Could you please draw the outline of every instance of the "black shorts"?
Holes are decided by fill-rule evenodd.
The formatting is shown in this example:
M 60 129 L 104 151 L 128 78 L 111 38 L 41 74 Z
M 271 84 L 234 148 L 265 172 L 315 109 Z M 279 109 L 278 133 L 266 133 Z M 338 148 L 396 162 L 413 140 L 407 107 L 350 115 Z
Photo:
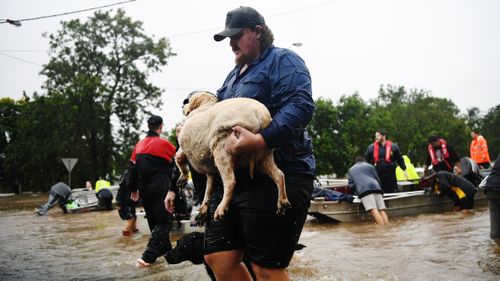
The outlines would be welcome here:
M 216 185 L 209 206 L 208 219 L 205 232 L 205 254 L 229 250 L 242 250 L 251 262 L 263 267 L 272 268 L 284 268 L 288 266 L 300 236 L 310 205 L 310 198 L 313 188 L 313 179 L 312 175 L 290 174 L 285 176 L 287 195 L 292 207 L 286 211 L 285 215 L 276 215 L 278 193 L 274 182 L 268 177 L 256 171 L 253 179 L 241 179 L 237 174 L 237 182 L 240 183 L 236 188 L 228 210 L 222 220 L 214 222 L 213 215 L 222 197 L 223 192 L 220 184 Z

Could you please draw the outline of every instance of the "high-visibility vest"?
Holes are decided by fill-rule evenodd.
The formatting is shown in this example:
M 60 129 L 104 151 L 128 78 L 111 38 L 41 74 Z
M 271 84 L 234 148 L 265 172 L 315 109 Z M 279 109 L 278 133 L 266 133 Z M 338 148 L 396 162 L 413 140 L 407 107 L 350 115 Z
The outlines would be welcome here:
M 488 151 L 487 143 L 484 137 L 480 135 L 473 139 L 470 145 L 470 151 L 471 159 L 472 159 L 477 163 L 483 163 L 490 162 L 490 159 Z
M 95 191 L 97 194 L 101 189 L 105 188 L 109 188 L 110 186 L 110 182 L 105 180 L 99 180 L 96 182 L 96 186 Z

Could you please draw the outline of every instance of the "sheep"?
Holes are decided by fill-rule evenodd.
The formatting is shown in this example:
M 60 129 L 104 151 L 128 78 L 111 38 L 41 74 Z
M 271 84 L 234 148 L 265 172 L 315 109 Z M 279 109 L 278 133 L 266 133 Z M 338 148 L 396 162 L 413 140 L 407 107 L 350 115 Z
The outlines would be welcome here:
M 218 102 L 216 96 L 207 92 L 198 92 L 189 97 L 189 102 L 183 107 L 183 113 L 187 116 L 178 135 L 178 140 L 180 147 L 176 159 L 176 163 L 181 173 L 177 185 L 184 185 L 188 178 L 188 164 L 182 160 L 187 158 L 192 167 L 197 171 L 207 176 L 207 187 L 197 220 L 201 225 L 208 210 L 208 203 L 213 191 L 214 174 L 219 173 L 222 179 L 224 190 L 223 197 L 214 214 L 214 220 L 220 220 L 228 209 L 236 183 L 234 169 L 248 167 L 252 177 L 255 168 L 268 175 L 275 183 L 278 189 L 277 214 L 284 214 L 291 206 L 286 194 L 284 174 L 275 164 L 272 150 L 268 149 L 252 153 L 233 155 L 227 152 L 224 147 L 227 138 L 231 133 L 232 127 L 239 125 L 254 133 L 258 132 L 270 125 L 272 119 L 270 113 L 264 105 L 254 99 L 246 98 L 233 98 Z

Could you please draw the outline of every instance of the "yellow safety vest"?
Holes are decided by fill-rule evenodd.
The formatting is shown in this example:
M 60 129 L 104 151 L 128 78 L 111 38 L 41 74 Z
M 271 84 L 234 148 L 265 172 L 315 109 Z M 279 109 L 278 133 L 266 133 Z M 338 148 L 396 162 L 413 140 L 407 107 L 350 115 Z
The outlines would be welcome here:
M 103 180 L 99 180 L 96 182 L 96 186 L 95 191 L 97 194 L 101 189 L 106 188 L 110 189 L 108 188 L 111 186 L 109 181 Z

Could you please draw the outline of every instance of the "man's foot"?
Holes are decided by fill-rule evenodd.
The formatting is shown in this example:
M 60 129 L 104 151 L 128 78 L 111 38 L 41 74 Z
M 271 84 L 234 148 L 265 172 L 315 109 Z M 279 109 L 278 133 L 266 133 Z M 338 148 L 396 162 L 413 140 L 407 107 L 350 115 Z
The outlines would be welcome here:
M 140 229 L 136 229 L 132 231 L 126 230 L 122 230 L 122 235 L 125 236 L 131 236 L 133 234 L 138 232 L 139 230 Z
M 144 268 L 150 266 L 150 263 L 145 262 L 143 259 L 137 259 L 138 265 L 140 268 Z

